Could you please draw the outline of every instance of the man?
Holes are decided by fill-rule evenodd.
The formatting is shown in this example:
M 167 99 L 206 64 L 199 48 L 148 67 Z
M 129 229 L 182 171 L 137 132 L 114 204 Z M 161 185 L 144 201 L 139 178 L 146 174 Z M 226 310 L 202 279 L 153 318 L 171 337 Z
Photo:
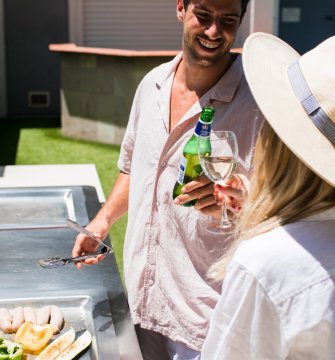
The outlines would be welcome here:
M 224 250 L 225 240 L 222 236 L 207 233 L 206 226 L 210 215 L 217 216 L 219 212 L 213 193 L 213 184 L 204 176 L 184 187 L 185 192 L 173 201 L 172 192 L 177 176 L 183 146 L 191 135 L 203 106 L 212 105 L 216 110 L 213 129 L 233 130 L 236 134 L 240 153 L 238 171 L 242 177 L 251 171 L 252 150 L 260 123 L 253 120 L 253 110 L 257 108 L 244 78 L 240 56 L 229 52 L 246 9 L 249 0 L 177 0 L 177 18 L 183 25 L 183 52 L 173 60 L 154 69 L 145 76 L 136 92 L 118 163 L 120 174 L 106 203 L 87 228 L 105 239 L 110 227 L 128 210 L 128 223 L 124 248 L 124 274 L 131 314 L 137 329 L 140 344 L 144 359 L 158 360 L 171 359 L 199 359 L 202 345 L 207 332 L 211 312 L 219 296 L 219 288 L 209 283 L 206 273 L 210 265 L 218 259 Z M 83 235 L 78 235 L 73 251 L 73 256 L 96 250 L 97 244 Z M 194 208 L 179 206 L 192 199 L 198 199 Z M 238 190 L 228 187 L 226 191 L 233 196 Z M 85 263 L 90 264 L 99 261 L 99 257 Z

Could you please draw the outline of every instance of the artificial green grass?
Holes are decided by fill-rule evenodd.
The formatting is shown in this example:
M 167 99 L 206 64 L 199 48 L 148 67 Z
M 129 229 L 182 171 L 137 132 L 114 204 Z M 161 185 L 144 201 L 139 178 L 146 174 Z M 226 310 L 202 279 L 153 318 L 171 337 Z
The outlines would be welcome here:
M 21 129 L 16 158 L 16 165 L 23 165 L 50 164 L 95 164 L 105 196 L 107 197 L 115 181 L 119 171 L 116 165 L 121 147 L 117 146 L 82 140 L 75 140 L 62 136 L 60 129 L 50 128 L 48 129 Z M 123 262 L 122 257 L 124 236 L 127 218 L 126 214 L 116 223 L 111 227 L 110 236 L 115 251 L 115 255 L 122 280 L 123 278 Z

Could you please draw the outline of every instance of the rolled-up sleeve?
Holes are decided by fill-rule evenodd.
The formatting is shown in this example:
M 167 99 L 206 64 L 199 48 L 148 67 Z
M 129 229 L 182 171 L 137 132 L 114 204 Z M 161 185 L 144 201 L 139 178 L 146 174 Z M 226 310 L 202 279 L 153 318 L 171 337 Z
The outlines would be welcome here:
M 119 159 L 118 160 L 117 165 L 120 171 L 130 174 L 131 170 L 131 166 L 136 136 L 136 131 L 138 115 L 140 110 L 139 101 L 140 103 L 140 95 L 142 84 L 141 82 L 136 91 L 133 101 L 126 130 L 121 146 Z
M 282 351 L 280 321 L 274 305 L 261 286 L 251 273 L 237 262 L 232 262 L 230 266 L 223 284 L 221 297 L 215 308 L 211 319 L 210 328 L 203 347 L 201 360 L 250 360 L 255 359 L 259 360 L 272 359 L 270 360 L 282 359 Z

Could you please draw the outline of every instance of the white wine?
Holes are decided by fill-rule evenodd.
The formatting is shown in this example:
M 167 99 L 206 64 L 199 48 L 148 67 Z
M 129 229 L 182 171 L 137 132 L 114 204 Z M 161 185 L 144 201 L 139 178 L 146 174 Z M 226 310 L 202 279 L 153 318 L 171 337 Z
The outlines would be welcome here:
M 234 173 L 237 164 L 235 159 L 232 157 L 207 156 L 206 156 L 204 157 L 200 157 L 200 162 L 203 169 L 207 177 L 214 182 L 216 182 L 223 185 L 228 178 Z

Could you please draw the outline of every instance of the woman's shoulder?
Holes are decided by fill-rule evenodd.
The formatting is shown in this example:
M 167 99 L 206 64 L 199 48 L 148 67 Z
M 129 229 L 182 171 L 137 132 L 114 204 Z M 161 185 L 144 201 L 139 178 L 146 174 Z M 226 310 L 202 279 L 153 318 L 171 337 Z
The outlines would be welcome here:
M 282 225 L 267 232 L 255 236 L 249 239 L 242 241 L 237 250 L 234 257 L 234 261 L 238 262 L 250 271 L 256 276 L 260 273 L 267 271 L 271 271 L 271 269 L 275 268 L 278 263 L 288 263 L 296 259 L 297 257 L 302 255 L 297 244 L 294 240 L 288 233 Z M 286 256 L 282 256 L 289 254 L 290 259 Z
M 308 221 L 309 222 L 303 221 L 278 227 L 270 231 L 254 237 L 241 243 L 234 257 L 233 261 L 238 263 L 254 276 L 264 289 L 275 302 L 279 302 L 286 297 L 304 289 L 325 281 L 333 276 L 333 270 L 335 267 L 335 221 L 329 222 L 328 224 Z

